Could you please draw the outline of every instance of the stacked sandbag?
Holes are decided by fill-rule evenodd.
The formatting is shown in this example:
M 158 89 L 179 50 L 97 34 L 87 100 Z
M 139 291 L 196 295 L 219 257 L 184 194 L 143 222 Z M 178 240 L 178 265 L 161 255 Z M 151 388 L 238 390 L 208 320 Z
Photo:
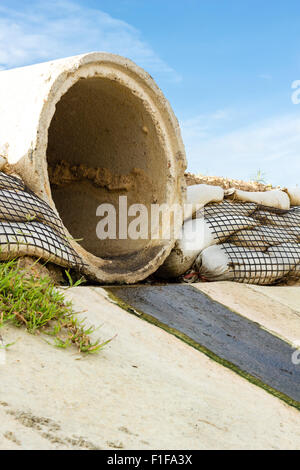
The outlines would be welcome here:
M 218 203 L 210 201 L 203 209 L 192 213 L 194 218 L 184 222 L 183 229 L 183 238 L 177 242 L 175 248 L 158 272 L 161 277 L 168 278 L 183 276 L 183 280 L 190 282 L 201 280 L 230 280 L 258 284 L 273 284 L 291 277 L 300 279 L 300 207 L 290 207 L 296 200 L 297 192 L 293 192 L 293 200 L 288 192 L 274 190 L 256 193 L 233 189 L 224 193 L 225 199 Z M 192 233 L 191 244 L 192 250 L 187 250 L 186 232 Z M 193 195 L 200 194 L 200 189 L 193 189 Z M 202 193 L 206 189 L 201 187 Z M 195 197 L 193 203 L 197 202 Z
M 289 276 L 295 278 L 300 276 L 298 268 L 300 261 L 300 245 L 289 243 L 271 247 L 265 252 L 260 251 L 237 246 L 230 243 L 226 243 L 205 249 L 196 259 L 194 270 L 198 273 L 199 278 L 212 281 L 221 280 L 232 280 L 238 282 L 245 282 L 250 284 L 269 285 L 285 279 Z
M 186 204 L 184 208 L 184 220 L 181 232 L 173 250 L 162 266 L 158 270 L 156 274 L 159 278 L 166 279 L 179 277 L 189 269 L 193 264 L 200 251 L 201 252 L 207 247 L 219 242 L 219 238 L 215 237 L 208 221 L 204 219 L 202 210 L 208 203 L 224 201 L 224 190 L 220 187 L 203 184 L 204 185 L 194 185 L 187 188 L 187 197 Z M 196 215 L 197 214 L 196 218 L 191 218 Z
M 287 194 L 289 197 L 291 206 L 300 206 L 300 188 L 298 187 L 294 187 L 292 188 L 288 188 L 284 190 Z
M 286 210 L 290 209 L 290 199 L 288 195 L 284 191 L 278 190 L 273 190 L 262 192 L 252 192 L 244 191 L 237 189 L 234 192 L 234 199 L 238 201 L 249 202 L 253 202 L 259 205 L 262 205 L 268 207 L 277 208 L 282 210 Z
M 223 201 L 224 197 L 224 189 L 218 186 L 214 186 L 203 184 L 198 185 L 194 185 L 187 188 L 187 195 L 184 214 L 184 220 L 190 219 L 195 213 L 203 208 L 208 204 L 214 202 L 219 202 Z
M 215 214 L 214 236 L 219 238 L 220 243 L 214 247 L 210 247 L 200 252 L 192 269 L 198 274 L 198 279 L 215 280 L 230 280 L 255 284 L 268 285 L 289 279 L 300 279 L 300 207 L 295 207 L 289 210 L 283 210 L 257 205 L 256 211 L 252 212 L 250 219 L 256 221 L 257 225 L 249 229 L 238 230 L 223 243 L 220 236 L 223 232 L 222 223 L 218 223 L 218 213 L 224 218 L 224 209 L 230 210 L 230 215 L 240 211 L 240 204 L 232 203 L 229 207 L 225 200 L 223 206 L 210 205 L 206 212 Z M 230 217 L 228 216 L 227 223 L 231 225 Z
M 176 243 L 174 248 L 169 256 L 161 267 L 157 271 L 157 276 L 163 279 L 176 278 L 180 276 L 189 269 L 190 269 L 199 253 L 203 251 L 205 248 L 218 242 L 218 240 L 214 235 L 207 221 L 202 216 L 202 218 L 186 220 L 183 225 L 180 239 Z
M 82 261 L 70 244 L 66 236 L 64 228 L 60 219 L 50 207 L 29 189 L 28 189 L 20 178 L 8 175 L 0 171 L 0 260 L 6 260 L 17 257 L 24 256 L 33 256 L 46 261 L 50 261 L 61 266 L 81 270 L 84 266 Z
M 274 245 L 274 241 L 278 240 L 282 243 L 298 243 L 298 230 L 296 227 L 295 229 L 291 228 L 291 232 L 284 227 L 270 226 L 263 225 L 257 227 L 254 229 L 238 231 L 230 238 L 230 242 L 237 246 L 256 250 L 265 251 L 270 247 Z

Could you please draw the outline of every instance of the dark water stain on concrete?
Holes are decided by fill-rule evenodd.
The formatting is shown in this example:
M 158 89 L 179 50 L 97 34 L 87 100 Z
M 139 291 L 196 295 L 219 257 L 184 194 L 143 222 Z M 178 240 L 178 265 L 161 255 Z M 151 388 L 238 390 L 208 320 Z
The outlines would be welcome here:
M 106 288 L 111 298 L 128 311 L 137 315 L 177 336 L 218 362 L 234 371 L 300 410 L 300 367 L 293 364 L 292 357 L 294 351 L 289 344 L 263 329 L 260 325 L 245 318 L 207 296 L 190 285 L 176 284 L 163 286 L 122 286 Z

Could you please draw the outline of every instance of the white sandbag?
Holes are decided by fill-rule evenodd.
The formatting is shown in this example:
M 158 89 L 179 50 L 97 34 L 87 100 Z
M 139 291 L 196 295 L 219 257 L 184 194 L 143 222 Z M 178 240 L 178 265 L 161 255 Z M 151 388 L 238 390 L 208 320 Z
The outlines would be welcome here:
M 224 191 L 222 187 L 203 184 L 200 184 L 187 187 L 187 196 L 184 214 L 184 220 L 188 220 L 198 210 L 199 210 L 209 203 L 214 202 L 219 202 L 223 201 L 224 197 Z
M 300 227 L 300 211 L 294 208 L 287 212 L 282 214 L 278 214 L 270 212 L 266 210 L 260 210 L 256 211 L 252 216 L 262 224 L 276 226 L 279 227 L 283 227 L 287 229 L 290 228 L 295 228 Z
M 18 191 L 22 191 L 25 189 L 25 185 L 20 175 L 14 174 L 7 175 L 1 171 L 0 171 L 0 188 L 2 189 L 6 189 L 12 191 L 16 190 Z
M 212 231 L 217 239 L 219 244 L 220 243 L 224 242 L 228 237 L 241 230 L 246 229 L 250 229 L 258 225 L 258 222 L 254 219 L 250 217 L 246 217 L 242 216 L 226 214 L 218 214 L 214 217 L 205 217 L 207 224 L 211 227 Z
M 299 263 L 295 265 L 295 266 L 289 273 L 289 280 L 293 280 L 297 279 L 297 281 L 300 277 L 300 261 Z
M 264 284 L 270 284 L 277 278 L 273 275 L 274 269 L 272 267 L 270 271 L 270 264 L 272 264 L 268 255 L 263 252 L 236 246 L 230 243 L 225 243 L 219 247 L 225 251 L 229 259 L 230 272 L 232 273 L 232 279 L 236 281 L 241 281 L 253 284 L 259 283 Z
M 248 230 L 242 230 L 230 237 L 229 242 L 235 244 L 235 245 L 263 251 L 267 250 L 270 246 L 277 245 L 280 243 L 286 243 L 290 242 L 297 243 L 297 229 L 295 229 L 295 233 L 296 234 L 292 233 L 293 229 L 291 229 L 291 233 L 282 227 L 268 226 L 263 226 Z
M 277 246 L 271 247 L 265 252 L 256 251 L 242 247 L 238 247 L 228 243 L 221 246 L 226 252 L 230 260 L 230 265 L 234 273 L 233 280 L 246 282 L 252 284 L 269 285 L 274 283 L 281 279 L 290 272 L 296 264 L 297 260 L 297 256 L 294 258 L 291 254 L 295 252 L 296 246 L 293 244 L 284 244 Z
M 204 218 L 190 219 L 184 222 L 183 226 L 181 239 L 177 241 L 174 248 L 164 263 L 157 272 L 158 276 L 165 279 L 178 277 L 190 269 L 199 253 L 209 246 L 225 241 L 228 237 L 241 229 L 254 227 L 259 223 L 250 217 L 237 216 L 226 214 L 222 214 L 214 218 Z
M 208 280 L 233 280 L 253 284 L 270 285 L 287 275 L 293 270 L 297 276 L 297 266 L 296 261 L 297 255 L 294 261 L 285 253 L 283 247 L 281 254 L 277 247 L 272 247 L 270 252 L 264 253 L 226 243 L 226 244 L 213 246 L 206 249 L 198 256 L 195 262 L 195 269 L 200 275 Z M 294 252 L 294 248 L 291 244 L 285 248 L 290 249 L 290 253 Z
M 198 254 L 207 247 L 216 243 L 217 241 L 214 236 L 212 231 L 204 218 L 199 219 L 191 219 L 185 222 L 184 223 L 182 228 L 181 239 L 178 240 L 174 248 L 162 266 L 158 269 L 157 274 L 160 277 L 165 279 L 178 277 L 186 272 L 193 264 Z
M 281 229 L 286 230 L 287 233 L 296 238 L 297 242 L 300 243 L 300 224 L 299 226 L 283 228 Z
M 212 211 L 222 214 L 228 214 L 244 216 L 251 216 L 257 209 L 257 204 L 249 202 L 238 202 L 229 200 L 225 200 L 213 208 L 212 206 L 207 206 L 205 209 L 205 213 L 209 213 Z
M 222 245 L 215 245 L 207 248 L 202 251 L 198 256 L 195 262 L 195 269 L 199 274 L 201 276 L 208 280 L 229 280 L 233 279 L 233 272 L 229 266 L 230 259 L 224 250 L 222 250 Z
M 23 191 L 0 189 L 0 220 L 19 222 L 33 221 L 35 220 L 46 224 L 57 230 L 60 234 L 64 234 L 63 224 L 50 207 L 47 206 L 43 201 L 33 194 Z
M 257 209 L 257 204 L 253 203 L 244 203 L 224 200 L 220 203 L 209 204 L 205 206 L 205 208 L 196 212 L 194 216 L 195 218 L 200 217 L 210 218 L 211 217 L 215 218 L 223 216 L 242 216 L 247 217 L 252 215 Z
M 288 195 L 284 191 L 278 190 L 272 190 L 264 192 L 249 192 L 236 189 L 234 196 L 235 200 L 238 200 L 246 202 L 254 202 L 260 205 L 286 210 L 290 209 L 290 199 Z
M 279 266 L 283 265 L 286 270 L 289 266 L 289 269 L 295 268 L 293 267 L 300 262 L 300 244 L 296 243 L 283 243 L 283 244 L 269 248 L 267 252 L 270 257 L 276 257 Z
M 8 222 L 0 222 L 0 261 L 22 256 L 34 256 L 42 259 L 46 261 L 50 261 L 65 267 L 76 265 L 76 260 L 73 251 L 66 241 L 58 235 L 58 233 L 48 226 L 37 222 L 26 223 Z
M 7 158 L 0 153 L 0 171 L 4 168 L 7 163 Z
M 295 187 L 293 188 L 288 188 L 285 190 L 289 197 L 291 206 L 300 206 L 300 187 Z
M 271 285 L 275 283 L 280 280 L 290 272 L 290 268 L 283 264 L 279 269 L 278 265 L 277 260 L 266 255 L 262 256 L 251 259 L 245 259 L 243 264 L 235 265 L 234 271 L 234 275 L 233 279 L 236 281 L 242 282 L 250 284 L 265 285 Z
M 269 242 L 264 237 L 263 233 L 257 230 L 248 230 L 243 230 L 235 234 L 227 241 L 239 247 L 243 247 L 255 250 L 265 251 L 271 246 Z
M 285 276 L 293 277 L 295 278 L 300 277 L 300 272 L 299 268 L 300 260 L 300 245 L 296 243 L 284 243 L 284 244 L 277 246 L 272 247 L 268 249 L 268 253 L 271 259 L 275 261 L 276 265 L 276 269 L 278 274 L 278 279 L 282 278 Z

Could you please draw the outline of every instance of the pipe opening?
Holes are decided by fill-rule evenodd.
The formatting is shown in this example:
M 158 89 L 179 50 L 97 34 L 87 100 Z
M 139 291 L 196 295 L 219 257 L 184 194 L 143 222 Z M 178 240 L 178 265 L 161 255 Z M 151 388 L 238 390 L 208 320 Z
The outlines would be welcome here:
M 118 232 L 119 196 L 128 196 L 128 205 L 142 203 L 150 210 L 150 204 L 167 202 L 166 185 L 160 182 L 167 182 L 168 168 L 166 156 L 153 121 L 141 99 L 134 95 L 132 91 L 116 81 L 105 78 L 95 77 L 81 79 L 67 91 L 56 105 L 56 110 L 49 128 L 47 155 L 52 197 L 62 221 L 74 239 L 82 239 L 79 243 L 86 251 L 100 258 L 118 260 L 108 265 L 107 270 L 115 269 L 120 272 L 130 269 L 137 269 L 162 249 L 162 241 L 119 239 Z M 117 215 L 117 239 L 100 240 L 97 236 L 96 227 L 101 218 L 96 216 L 96 210 L 101 203 L 110 203 L 115 207 Z M 128 217 L 128 223 L 135 217 Z

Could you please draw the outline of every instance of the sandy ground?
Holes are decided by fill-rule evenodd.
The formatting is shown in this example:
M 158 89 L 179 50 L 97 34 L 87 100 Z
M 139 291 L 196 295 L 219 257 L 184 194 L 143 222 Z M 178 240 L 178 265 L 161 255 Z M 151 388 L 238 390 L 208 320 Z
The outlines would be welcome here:
M 105 291 L 100 288 L 79 287 L 68 290 L 68 297 L 72 299 L 77 310 L 92 324 L 102 325 L 97 335 L 106 340 L 117 334 L 116 338 L 98 355 L 81 357 L 75 350 L 55 349 L 40 336 L 34 336 L 12 327 L 6 327 L 1 331 L 5 342 L 18 341 L 8 350 L 0 368 L 1 379 L 0 396 L 0 449 L 206 449 L 300 449 L 300 413 L 261 389 L 256 387 L 164 331 L 124 311 L 107 299 Z M 291 304 L 289 312 L 296 312 Z M 261 294 L 266 302 L 270 298 Z M 292 304 L 294 296 L 290 294 Z

